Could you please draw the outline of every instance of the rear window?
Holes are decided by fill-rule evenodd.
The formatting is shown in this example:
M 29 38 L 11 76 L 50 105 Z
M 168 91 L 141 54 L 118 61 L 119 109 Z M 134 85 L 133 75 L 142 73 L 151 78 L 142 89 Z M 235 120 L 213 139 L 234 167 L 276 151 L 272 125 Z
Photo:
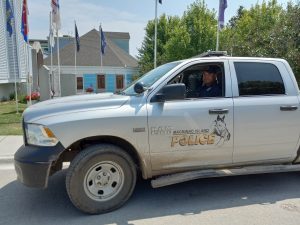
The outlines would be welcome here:
M 278 69 L 275 65 L 268 63 L 243 62 L 242 62 L 235 62 L 234 64 L 237 76 L 239 91 L 239 96 L 256 95 L 270 95 L 285 94 L 285 90 L 283 81 L 280 73 Z

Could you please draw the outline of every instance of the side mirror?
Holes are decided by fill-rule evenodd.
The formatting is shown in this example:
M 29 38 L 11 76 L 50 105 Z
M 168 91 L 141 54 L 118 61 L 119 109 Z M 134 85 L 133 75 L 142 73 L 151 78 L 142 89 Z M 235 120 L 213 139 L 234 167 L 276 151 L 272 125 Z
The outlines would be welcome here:
M 151 102 L 165 102 L 166 98 L 165 100 L 165 95 L 161 93 L 159 93 L 155 95 L 151 100 Z
M 166 86 L 162 88 L 162 90 L 151 99 L 151 102 L 163 102 L 167 100 L 180 100 L 185 99 L 186 95 L 186 88 L 185 84 L 181 83 L 177 84 L 173 84 L 167 85 Z
M 137 94 L 141 94 L 142 93 L 146 90 L 147 90 L 144 85 L 143 83 L 139 82 L 134 85 L 134 90 Z

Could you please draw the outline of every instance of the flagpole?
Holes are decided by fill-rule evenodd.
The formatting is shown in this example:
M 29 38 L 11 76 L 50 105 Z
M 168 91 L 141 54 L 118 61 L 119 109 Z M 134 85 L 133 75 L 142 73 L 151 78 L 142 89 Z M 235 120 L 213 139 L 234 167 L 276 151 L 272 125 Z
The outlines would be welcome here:
M 29 78 L 28 73 L 29 75 L 28 70 L 28 54 L 27 43 L 26 41 L 24 45 L 24 49 L 25 59 L 26 69 L 25 74 L 26 72 L 26 89 L 27 89 L 26 93 L 30 99 L 31 96 L 29 94 Z M 30 106 L 30 102 L 29 100 L 29 104 Z M 27 103 L 28 105 L 28 102 Z
M 218 13 L 217 28 L 217 34 L 216 47 L 216 51 L 220 50 L 219 49 L 219 36 L 220 28 L 219 30 L 220 26 L 220 22 L 219 24 L 220 20 L 220 12 L 221 8 L 220 10 L 221 4 L 221 0 L 219 0 L 219 9 Z
M 12 43 L 13 47 L 13 58 L 14 74 L 14 84 L 15 94 L 16 108 L 16 112 L 18 115 L 19 111 L 18 102 L 17 85 L 17 75 L 15 69 L 16 71 L 16 64 L 15 53 L 15 49 L 16 51 L 14 41 L 12 41 L 13 45 Z
M 17 54 L 17 51 L 15 47 L 15 42 L 17 41 L 16 37 L 17 33 L 15 32 L 17 32 L 16 25 L 16 20 L 14 16 L 13 20 L 14 19 L 15 36 L 15 37 L 13 41 L 12 42 L 13 52 L 12 56 L 13 54 L 13 58 L 14 74 L 14 88 L 15 94 L 16 108 L 16 112 L 18 115 L 19 111 L 18 103 L 17 86 L 17 79 L 16 68 L 16 64 L 15 51 Z M 14 5 L 14 1 L 13 4 L 13 8 L 15 9 Z M 18 69 L 17 71 L 19 71 Z
M 27 84 L 29 100 L 29 105 L 32 105 L 31 98 L 31 86 L 30 71 L 29 66 L 30 68 L 29 55 L 30 54 L 29 47 L 29 43 L 28 38 L 26 43 L 25 41 L 26 45 L 26 51 L 27 55 L 26 53 L 27 63 L 26 61 L 27 65 Z
M 32 98 L 31 100 L 32 89 L 31 82 L 32 84 L 30 76 L 30 62 L 29 58 L 30 54 L 29 41 L 28 37 L 27 39 L 27 57 L 28 61 L 27 59 L 28 67 L 28 74 L 29 90 L 29 101 L 31 106 L 32 104 Z
M 15 95 L 16 107 L 16 112 L 18 115 L 19 111 L 18 102 L 17 85 L 17 77 L 16 79 L 17 75 L 15 71 L 14 82 Z M 13 58 L 14 64 L 13 62 L 14 67 L 14 71 L 16 67 L 15 62 L 16 64 L 15 59 L 16 61 L 14 53 L 15 51 L 14 44 L 14 42 L 13 45 Z
M 59 45 L 59 37 L 58 30 L 56 30 L 57 38 L 57 55 L 58 71 L 58 85 L 59 93 L 59 97 L 61 97 L 61 88 L 60 75 L 61 77 L 60 71 L 61 73 L 60 68 L 60 60 Z
M 54 95 L 53 90 L 54 92 L 53 88 L 54 84 L 53 86 L 54 81 L 53 83 L 54 78 L 53 73 L 53 50 L 51 45 L 50 47 L 50 51 L 51 57 L 50 55 L 51 60 L 50 73 L 50 79 L 49 77 L 50 81 L 50 87 L 49 85 L 50 91 L 50 98 L 53 98 Z
M 58 97 L 61 97 L 61 82 L 60 78 L 61 76 L 60 59 L 59 34 L 59 29 L 61 29 L 60 14 L 59 10 L 60 8 L 59 4 L 59 0 L 53 0 L 51 1 L 52 13 L 52 25 L 56 24 L 55 25 L 54 27 L 56 31 L 57 41 L 57 58 L 58 76 Z
M 154 48 L 154 68 L 158 67 L 157 66 L 157 4 L 158 0 L 155 0 L 155 33 Z
M 220 28 L 219 30 L 220 26 L 218 21 L 217 24 L 217 36 L 216 47 L 216 51 L 220 50 L 219 49 L 219 40 Z
M 76 36 L 76 22 L 74 19 L 74 26 L 75 32 L 74 39 L 74 43 L 75 57 L 75 79 L 77 75 L 77 46 L 76 41 L 77 43 Z
M 52 19 L 52 13 L 50 10 L 50 24 L 49 22 L 50 30 L 49 38 L 50 56 L 51 61 L 50 68 L 49 85 L 49 90 L 50 88 L 49 94 L 51 99 L 53 96 L 53 92 L 51 91 L 53 91 L 52 87 L 53 89 L 53 81 L 52 83 L 53 77 L 53 49 L 52 51 L 53 46 L 51 45 L 53 45 L 52 40 L 53 42 L 53 36 Z
M 22 25 L 24 22 L 24 35 L 24 40 L 26 44 L 25 43 L 26 57 L 27 77 L 27 91 L 29 99 L 29 105 L 32 105 L 31 92 L 31 86 L 30 69 L 30 58 L 29 60 L 30 55 L 30 51 L 28 33 L 28 17 L 27 19 L 28 11 L 28 7 L 27 2 L 23 1 L 22 12 Z M 25 21 L 23 21 L 23 13 L 25 13 L 26 17 L 25 16 Z M 26 12 L 24 12 L 24 3 L 26 3 L 26 9 L 25 7 Z M 25 37 L 26 35 L 26 39 Z

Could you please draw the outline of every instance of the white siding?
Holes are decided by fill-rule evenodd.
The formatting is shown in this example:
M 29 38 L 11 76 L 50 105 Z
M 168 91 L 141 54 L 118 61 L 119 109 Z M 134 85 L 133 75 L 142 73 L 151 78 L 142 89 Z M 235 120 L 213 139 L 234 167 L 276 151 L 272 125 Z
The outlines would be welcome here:
M 6 79 L 8 83 L 9 82 L 13 82 L 14 78 L 26 78 L 27 74 L 27 61 L 26 57 L 27 51 L 27 45 L 25 42 L 21 33 L 21 26 L 22 4 L 22 0 L 9 0 L 13 9 L 14 14 L 14 18 L 12 22 L 13 28 L 13 33 L 10 38 L 9 34 L 6 29 L 6 0 L 0 0 L 1 11 L 0 16 L 0 80 Z
M 22 7 L 22 1 L 18 0 L 14 0 L 15 16 L 17 18 L 15 26 L 17 36 L 16 34 L 16 36 L 17 50 L 19 55 L 19 59 L 18 61 L 20 77 L 22 78 L 26 78 L 27 65 L 26 60 L 27 62 L 25 55 L 26 57 L 27 51 L 27 45 L 24 40 L 23 36 L 21 33 L 21 27 Z
M 6 21 L 4 17 L 6 14 L 4 1 L 1 0 L 0 3 L 0 44 L 0 80 L 7 79 L 8 77 L 7 51 L 6 38 Z
M 5 32 L 6 36 L 8 52 L 8 57 L 9 73 L 9 77 L 10 79 L 14 79 L 16 77 L 14 76 L 19 77 L 19 70 L 17 58 L 16 38 L 16 33 L 14 25 L 16 20 L 18 19 L 16 16 L 16 12 L 14 9 L 14 5 L 12 1 L 10 1 L 15 16 L 12 23 L 13 25 L 13 31 L 12 36 L 9 36 L 9 34 L 7 31 Z M 2 4 L 5 4 L 5 0 L 4 3 Z

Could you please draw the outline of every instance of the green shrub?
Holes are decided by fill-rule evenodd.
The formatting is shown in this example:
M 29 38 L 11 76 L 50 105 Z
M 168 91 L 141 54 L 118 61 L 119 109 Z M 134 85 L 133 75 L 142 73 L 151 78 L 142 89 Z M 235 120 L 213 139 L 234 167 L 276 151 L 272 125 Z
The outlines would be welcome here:
M 9 100 L 14 100 L 15 98 L 15 93 L 10 93 L 9 96 Z
M 18 97 L 19 103 L 27 104 L 26 95 L 21 95 Z

